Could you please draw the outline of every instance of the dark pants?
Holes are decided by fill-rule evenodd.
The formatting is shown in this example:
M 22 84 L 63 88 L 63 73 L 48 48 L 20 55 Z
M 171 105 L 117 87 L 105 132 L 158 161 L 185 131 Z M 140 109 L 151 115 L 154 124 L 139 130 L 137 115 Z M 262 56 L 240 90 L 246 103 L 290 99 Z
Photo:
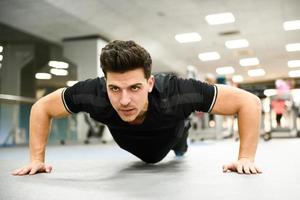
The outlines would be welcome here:
M 281 126 L 281 122 L 282 114 L 276 114 L 276 118 L 277 126 Z
M 191 125 L 189 120 L 184 120 L 186 121 L 181 121 L 175 129 L 175 136 L 166 143 L 163 145 L 158 143 L 156 146 L 154 143 L 152 147 L 153 151 L 141 151 L 131 152 L 143 161 L 147 163 L 149 163 L 153 164 L 159 162 L 172 150 L 176 151 L 180 151 L 184 153 L 186 152 L 188 147 L 187 144 L 188 131 Z

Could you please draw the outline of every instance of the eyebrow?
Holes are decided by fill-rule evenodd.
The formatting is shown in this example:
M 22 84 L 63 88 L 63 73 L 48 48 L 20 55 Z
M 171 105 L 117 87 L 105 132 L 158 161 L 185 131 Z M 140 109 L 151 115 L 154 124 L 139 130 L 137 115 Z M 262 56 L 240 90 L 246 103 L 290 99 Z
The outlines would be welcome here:
M 142 83 L 136 83 L 131 85 L 128 87 L 141 86 L 142 86 Z M 109 84 L 108 87 L 116 87 L 121 88 L 118 86 L 113 84 Z

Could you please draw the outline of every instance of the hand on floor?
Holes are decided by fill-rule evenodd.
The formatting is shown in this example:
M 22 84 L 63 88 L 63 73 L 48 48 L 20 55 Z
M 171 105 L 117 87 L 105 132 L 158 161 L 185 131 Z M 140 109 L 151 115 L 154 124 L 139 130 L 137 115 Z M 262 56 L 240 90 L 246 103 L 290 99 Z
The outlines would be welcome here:
M 262 171 L 256 166 L 254 162 L 249 159 L 245 158 L 241 158 L 236 162 L 230 163 L 223 166 L 223 172 L 232 171 L 232 172 L 236 172 L 240 174 L 253 174 L 262 173 Z
M 42 162 L 31 162 L 29 165 L 25 166 L 22 167 L 17 169 L 12 172 L 12 175 L 17 176 L 29 175 L 33 175 L 37 173 L 50 173 L 52 169 L 52 166 L 46 164 Z

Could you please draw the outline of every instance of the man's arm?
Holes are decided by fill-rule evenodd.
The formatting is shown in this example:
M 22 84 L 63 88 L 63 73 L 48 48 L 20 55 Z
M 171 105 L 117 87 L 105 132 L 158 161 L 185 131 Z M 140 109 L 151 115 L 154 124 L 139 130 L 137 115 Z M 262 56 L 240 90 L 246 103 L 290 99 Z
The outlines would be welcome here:
M 54 92 L 40 99 L 32 106 L 30 116 L 30 139 L 29 143 L 30 149 L 30 164 L 26 166 L 19 168 L 12 172 L 12 175 L 19 175 L 34 174 L 38 172 L 49 172 L 52 170 L 52 166 L 45 165 L 44 160 L 45 162 L 45 154 L 46 146 L 48 139 L 49 133 L 51 126 L 51 122 L 52 118 L 65 117 L 71 114 L 66 110 L 64 106 L 61 98 L 61 94 L 63 89 L 59 89 Z
M 211 113 L 225 115 L 230 115 L 237 114 L 238 118 L 238 126 L 240 138 L 240 144 L 238 160 L 237 162 L 232 163 L 222 166 L 225 173 L 227 170 L 236 171 L 239 173 L 261 173 L 260 169 L 254 165 L 255 155 L 259 138 L 260 125 L 261 115 L 261 103 L 258 97 L 250 93 L 240 89 L 224 85 L 217 85 L 218 89 L 218 95 L 215 104 Z

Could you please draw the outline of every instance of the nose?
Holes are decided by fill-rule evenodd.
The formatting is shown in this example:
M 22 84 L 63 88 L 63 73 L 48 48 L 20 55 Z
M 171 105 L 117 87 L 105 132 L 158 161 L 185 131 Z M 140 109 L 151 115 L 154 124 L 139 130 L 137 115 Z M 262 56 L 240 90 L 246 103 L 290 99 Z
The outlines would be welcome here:
M 120 98 L 120 103 L 122 106 L 126 106 L 130 103 L 131 99 L 129 95 L 126 91 L 122 91 L 121 100 Z

